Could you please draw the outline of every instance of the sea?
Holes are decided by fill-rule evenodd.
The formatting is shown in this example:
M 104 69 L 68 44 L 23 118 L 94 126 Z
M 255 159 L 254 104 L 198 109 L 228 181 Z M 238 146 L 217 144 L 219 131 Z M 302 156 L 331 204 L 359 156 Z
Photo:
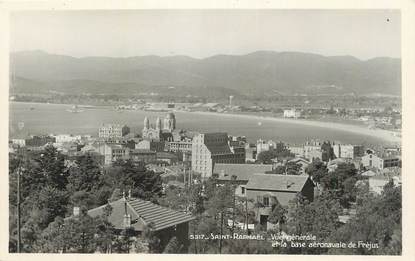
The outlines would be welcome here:
M 135 133 L 141 133 L 144 119 L 147 115 L 151 124 L 155 125 L 156 117 L 164 118 L 167 112 L 159 112 L 132 110 L 117 111 L 111 106 L 100 106 L 88 108 L 82 108 L 83 112 L 76 113 L 70 112 L 72 105 L 60 104 L 9 102 L 9 137 L 28 135 L 51 134 L 77 134 L 97 136 L 99 127 L 104 123 L 113 123 L 124 124 L 130 127 L 131 131 Z M 265 119 L 230 117 L 224 117 L 220 115 L 202 115 L 191 112 L 175 112 L 176 120 L 176 128 L 201 132 L 226 132 L 231 135 L 240 136 L 246 136 L 249 142 L 254 142 L 258 139 L 280 141 L 290 144 L 300 144 L 311 139 L 327 140 L 353 144 L 380 144 L 385 142 L 379 138 L 335 129 L 331 129 L 313 126 L 308 126 L 290 123 L 276 122 Z

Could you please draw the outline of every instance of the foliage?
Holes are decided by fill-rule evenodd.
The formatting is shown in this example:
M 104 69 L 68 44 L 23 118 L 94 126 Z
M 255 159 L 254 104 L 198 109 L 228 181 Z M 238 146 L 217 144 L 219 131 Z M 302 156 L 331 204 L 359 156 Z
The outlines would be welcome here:
M 356 216 L 352 218 L 342 227 L 338 230 L 333 232 L 330 237 L 330 240 L 340 240 L 344 242 L 356 242 L 361 241 L 368 243 L 377 244 L 379 248 L 358 248 L 350 250 L 332 250 L 328 253 L 343 254 L 391 254 L 396 255 L 401 253 L 402 242 L 401 233 L 401 212 L 402 208 L 401 201 L 401 187 L 395 187 L 392 182 L 385 185 L 384 189 L 381 195 L 376 195 L 372 193 L 358 193 L 364 197 L 357 201 L 358 203 Z
M 172 237 L 169 241 L 164 250 L 163 253 L 180 253 L 182 250 L 182 246 L 176 237 Z

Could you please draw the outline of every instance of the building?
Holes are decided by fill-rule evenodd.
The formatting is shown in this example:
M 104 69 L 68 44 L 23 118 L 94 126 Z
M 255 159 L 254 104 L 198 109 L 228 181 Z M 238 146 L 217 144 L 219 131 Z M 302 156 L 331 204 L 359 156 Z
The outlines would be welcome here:
M 322 152 L 321 146 L 317 145 L 305 145 L 304 148 L 304 157 L 310 161 L 317 160 L 317 159 L 322 160 L 323 150 Z
M 299 157 L 305 157 L 305 150 L 303 146 L 290 146 L 289 145 L 288 150 L 296 156 Z
M 176 154 L 168 152 L 157 152 L 157 161 L 163 161 L 170 165 L 175 164 L 179 161 L 178 156 Z
M 82 138 L 81 135 L 77 135 L 63 134 L 59 134 L 54 136 L 56 140 L 56 143 L 64 143 L 77 142 L 81 141 Z
M 174 114 L 172 113 L 168 113 L 163 121 L 163 128 L 162 126 L 162 122 L 160 118 L 159 117 L 156 119 L 156 123 L 155 127 L 151 125 L 150 124 L 149 120 L 146 116 L 144 119 L 144 126 L 142 132 L 142 137 L 145 139 L 155 141 L 173 141 L 173 132 L 176 128 L 176 119 Z
M 245 145 L 245 162 L 250 163 L 250 162 L 254 162 L 256 161 L 257 153 L 257 148 L 255 144 L 247 143 Z
M 358 157 L 362 157 L 364 154 L 364 149 L 363 145 L 340 144 L 339 144 L 336 144 L 332 146 L 334 153 L 337 158 L 348 158 L 353 159 Z
M 56 142 L 56 140 L 55 138 L 50 136 L 45 135 L 43 136 L 33 136 L 30 138 L 25 140 L 25 146 L 32 147 L 41 147 L 46 145 L 47 144 L 52 144 Z
M 390 153 L 368 153 L 362 157 L 361 164 L 362 162 L 363 167 L 368 168 L 373 168 L 381 170 L 386 168 L 399 167 L 401 166 L 401 159 L 399 155 L 397 155 Z
M 300 174 L 306 174 L 305 172 L 306 168 L 312 163 L 308 160 L 300 157 L 297 157 L 293 159 L 287 161 L 287 163 L 292 163 L 297 164 L 301 166 L 300 170 Z
M 176 128 L 176 119 L 174 113 L 171 112 L 167 114 L 164 120 L 163 130 L 170 131 L 168 132 L 173 132 Z
M 145 149 L 133 149 L 135 150 L 130 150 L 129 154 L 130 158 L 133 162 L 143 162 L 146 164 L 154 162 L 157 160 L 157 152 L 151 150 Z
M 25 147 L 26 143 L 26 139 L 24 138 L 12 138 L 10 141 L 10 143 L 21 147 Z
M 215 163 L 245 163 L 245 154 L 240 152 L 239 150 L 236 151 L 229 146 L 228 141 L 228 137 L 227 133 L 206 133 L 204 134 L 199 134 L 194 136 L 192 142 L 192 170 L 196 172 L 201 173 L 203 178 L 207 178 L 212 175 L 213 169 Z
M 109 165 L 118 160 L 128 160 L 130 157 L 129 152 L 131 152 L 129 148 L 119 144 L 109 144 L 103 143 L 98 145 L 97 151 L 102 155 L 104 155 L 104 163 L 105 165 Z
M 391 181 L 393 182 L 394 186 L 401 186 L 401 176 L 380 175 L 373 175 L 375 176 L 371 176 L 368 178 L 369 190 L 377 194 L 381 194 L 385 185 Z
M 303 115 L 301 115 L 301 111 L 297 109 L 293 108 L 292 109 L 284 110 L 283 116 L 285 117 L 283 118 L 299 118 Z
M 97 135 L 101 138 L 108 139 L 117 138 L 121 138 L 131 132 L 129 127 L 125 125 L 115 124 L 103 124 L 99 129 L 99 135 Z
M 261 139 L 257 141 L 256 146 L 256 155 L 257 155 L 264 151 L 268 151 L 274 149 L 276 149 L 277 145 L 277 143 L 271 140 L 267 141 Z
M 261 226 L 266 229 L 270 226 L 268 219 L 269 215 L 271 214 L 273 205 L 277 202 L 283 206 L 289 206 L 290 202 L 300 195 L 312 202 L 314 198 L 314 184 L 308 176 L 302 175 L 288 175 L 266 174 L 254 174 L 249 180 L 246 186 L 246 195 L 247 199 L 256 203 L 251 205 L 252 210 L 256 208 L 257 218 L 258 221 Z
M 143 237 L 143 232 L 149 228 L 160 241 L 160 248 L 163 250 L 172 237 L 176 237 L 179 244 L 183 246 L 182 252 L 187 253 L 190 242 L 189 239 L 189 222 L 195 219 L 192 215 L 181 212 L 175 211 L 171 209 L 154 204 L 150 202 L 135 198 L 124 198 L 108 203 L 112 206 L 112 210 L 108 220 L 118 232 L 130 227 L 133 231 L 133 236 L 139 239 Z M 92 217 L 102 216 L 104 213 L 106 205 L 104 205 L 90 210 L 86 213 Z
M 192 141 L 169 141 L 171 142 L 167 142 L 166 147 L 168 151 L 175 152 L 180 152 L 191 153 L 192 149 Z
M 230 164 L 219 163 L 215 164 L 213 173 L 217 176 L 217 182 L 223 184 L 231 182 L 236 185 L 235 190 L 235 194 L 238 196 L 246 196 L 246 185 L 248 182 L 250 177 L 255 173 L 267 173 L 273 171 L 273 166 L 270 164 Z M 235 176 L 236 178 L 234 181 L 231 176 Z
M 143 140 L 135 144 L 135 149 L 148 150 L 157 151 L 155 152 L 160 152 L 165 150 L 165 142 L 159 141 L 147 140 Z

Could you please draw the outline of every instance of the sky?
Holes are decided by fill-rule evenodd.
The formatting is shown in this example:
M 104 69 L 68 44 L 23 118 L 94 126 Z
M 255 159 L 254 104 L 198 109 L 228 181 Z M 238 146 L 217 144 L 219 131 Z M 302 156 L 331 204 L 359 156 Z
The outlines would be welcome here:
M 126 57 L 131 56 L 156 55 L 162 56 L 185 55 L 197 58 L 203 58 L 219 54 L 241 55 L 261 50 L 282 52 L 287 51 L 309 52 L 329 56 L 350 55 L 363 60 L 381 56 L 401 58 L 400 25 L 400 12 L 395 10 L 236 10 L 125 10 L 63 11 L 21 11 L 12 13 L 10 23 L 10 51 L 42 50 L 50 53 L 68 55 L 76 57 L 95 56 Z

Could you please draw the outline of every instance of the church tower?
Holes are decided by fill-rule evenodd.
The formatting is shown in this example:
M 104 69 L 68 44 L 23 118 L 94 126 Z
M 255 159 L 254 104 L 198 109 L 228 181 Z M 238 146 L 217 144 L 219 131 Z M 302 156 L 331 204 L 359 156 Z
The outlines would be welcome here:
M 159 130 L 161 129 L 161 119 L 158 117 L 156 120 L 156 129 Z
M 149 129 L 150 125 L 149 127 L 149 120 L 146 116 L 144 119 L 144 129 Z

